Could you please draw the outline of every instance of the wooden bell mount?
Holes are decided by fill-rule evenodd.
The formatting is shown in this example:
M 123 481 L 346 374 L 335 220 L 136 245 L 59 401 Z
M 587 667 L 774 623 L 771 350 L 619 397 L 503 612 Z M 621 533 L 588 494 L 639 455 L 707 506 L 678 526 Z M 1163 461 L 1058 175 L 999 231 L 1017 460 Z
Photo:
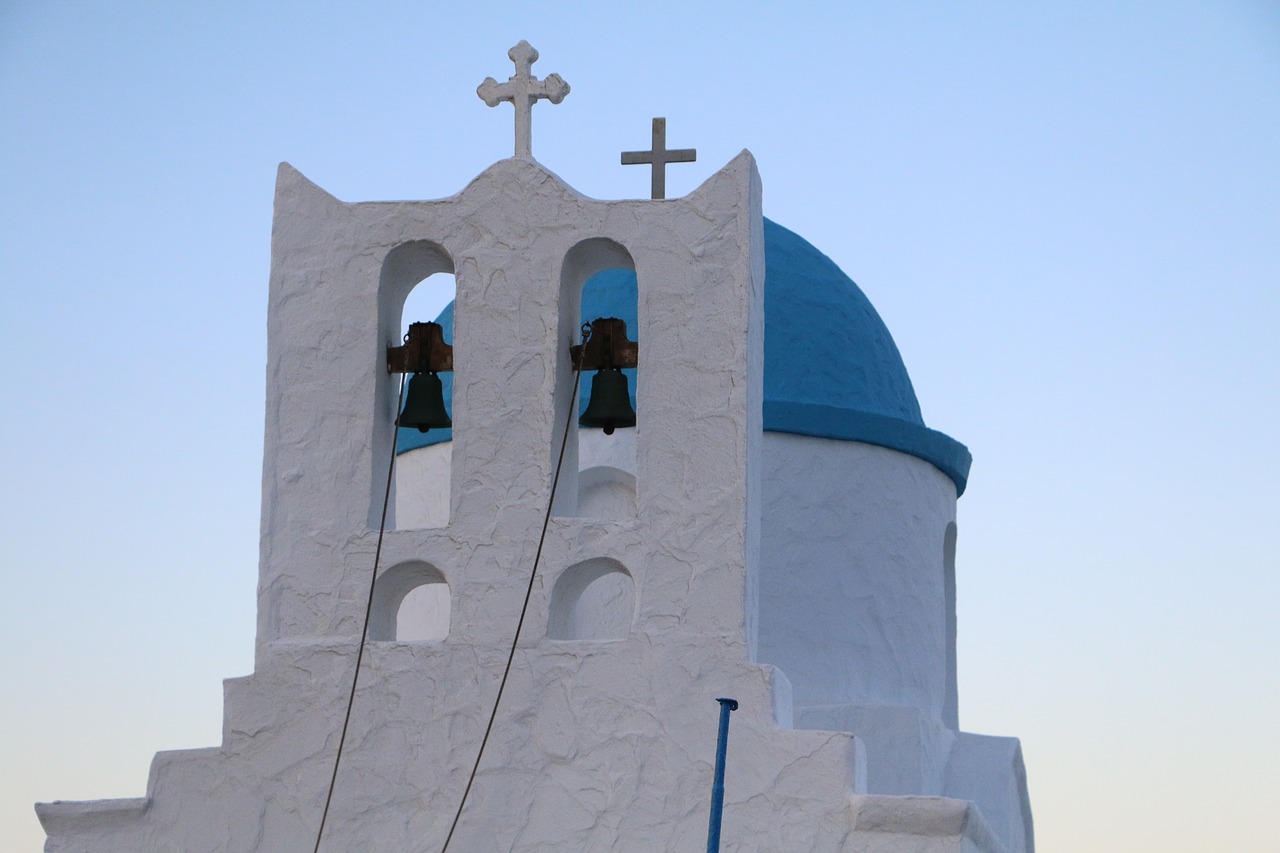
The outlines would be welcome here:
M 570 353 L 575 367 L 580 371 L 638 367 L 638 344 L 628 339 L 625 321 L 619 318 L 597 318 L 589 324 L 590 332 L 585 344 L 570 346 Z
M 453 370 L 453 356 L 452 347 L 443 340 L 443 330 L 439 323 L 432 322 L 411 324 L 403 346 L 387 348 L 387 372 L 392 373 L 407 373 L 444 372 Z

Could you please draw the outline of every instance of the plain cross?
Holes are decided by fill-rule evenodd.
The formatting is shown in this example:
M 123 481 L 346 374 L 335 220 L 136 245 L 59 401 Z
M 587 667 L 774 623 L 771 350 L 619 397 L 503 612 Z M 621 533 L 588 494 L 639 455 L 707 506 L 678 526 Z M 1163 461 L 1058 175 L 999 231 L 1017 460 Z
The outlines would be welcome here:
M 508 55 L 515 65 L 517 71 L 505 84 L 498 84 L 494 78 L 488 76 L 477 89 L 477 94 L 491 108 L 503 101 L 511 101 L 515 110 L 515 157 L 532 158 L 531 147 L 531 107 L 537 100 L 545 98 L 556 104 L 560 103 L 569 92 L 571 87 L 555 72 L 541 81 L 532 75 L 531 66 L 539 57 L 539 53 L 526 40 L 522 40 L 508 51 Z
M 621 165 L 651 164 L 651 198 L 656 199 L 665 199 L 665 169 L 667 163 L 680 162 L 694 162 L 696 158 L 696 149 L 686 149 L 666 150 L 666 118 L 652 118 L 652 150 L 641 152 L 621 152 Z

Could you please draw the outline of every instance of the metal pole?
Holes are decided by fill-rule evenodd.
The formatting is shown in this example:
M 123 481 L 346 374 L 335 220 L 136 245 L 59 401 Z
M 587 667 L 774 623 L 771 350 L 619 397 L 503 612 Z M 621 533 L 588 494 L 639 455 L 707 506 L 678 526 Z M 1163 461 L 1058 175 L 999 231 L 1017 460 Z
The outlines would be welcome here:
M 710 814 L 707 853 L 719 853 L 724 791 L 724 778 L 728 731 L 731 712 L 738 709 L 738 702 L 730 698 L 717 698 L 720 708 L 719 728 Z

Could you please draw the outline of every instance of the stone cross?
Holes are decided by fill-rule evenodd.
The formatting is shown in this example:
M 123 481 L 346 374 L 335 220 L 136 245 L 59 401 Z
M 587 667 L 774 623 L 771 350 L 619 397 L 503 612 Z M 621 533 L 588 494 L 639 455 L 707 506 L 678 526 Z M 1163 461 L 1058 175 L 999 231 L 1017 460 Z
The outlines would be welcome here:
M 694 162 L 696 158 L 696 149 L 686 149 L 666 150 L 666 119 L 654 117 L 652 121 L 652 150 L 641 152 L 621 152 L 621 165 L 652 164 L 651 181 L 651 198 L 656 199 L 665 199 L 665 168 L 667 163 L 678 162 Z
M 551 74 L 541 81 L 532 75 L 531 66 L 539 57 L 538 51 L 523 39 L 518 44 L 509 50 L 508 55 L 515 65 L 517 71 L 505 84 L 498 84 L 494 78 L 488 76 L 477 89 L 477 94 L 491 108 L 503 101 L 511 101 L 515 110 L 515 157 L 532 159 L 531 146 L 531 107 L 537 100 L 545 98 L 556 104 L 560 103 L 570 91 L 569 85 L 557 74 Z

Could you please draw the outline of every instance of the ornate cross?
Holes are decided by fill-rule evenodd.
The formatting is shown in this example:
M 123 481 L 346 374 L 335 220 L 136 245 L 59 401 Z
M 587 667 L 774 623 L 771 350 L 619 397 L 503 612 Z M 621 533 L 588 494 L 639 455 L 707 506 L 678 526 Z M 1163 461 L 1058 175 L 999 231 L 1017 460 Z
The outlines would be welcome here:
M 694 162 L 696 158 L 696 149 L 686 149 L 666 150 L 666 119 L 654 117 L 652 121 L 652 150 L 641 152 L 621 152 L 621 165 L 652 164 L 651 181 L 651 198 L 656 199 L 665 199 L 665 168 L 667 163 L 680 162 Z
M 531 146 L 531 107 L 537 100 L 545 98 L 556 104 L 560 103 L 570 91 L 569 85 L 557 74 L 551 74 L 541 81 L 532 75 L 531 66 L 539 57 L 539 53 L 525 39 L 509 50 L 508 55 L 515 65 L 516 72 L 505 84 L 498 84 L 494 78 L 488 76 L 477 89 L 477 94 L 491 108 L 503 101 L 511 101 L 515 110 L 515 157 L 532 159 Z

